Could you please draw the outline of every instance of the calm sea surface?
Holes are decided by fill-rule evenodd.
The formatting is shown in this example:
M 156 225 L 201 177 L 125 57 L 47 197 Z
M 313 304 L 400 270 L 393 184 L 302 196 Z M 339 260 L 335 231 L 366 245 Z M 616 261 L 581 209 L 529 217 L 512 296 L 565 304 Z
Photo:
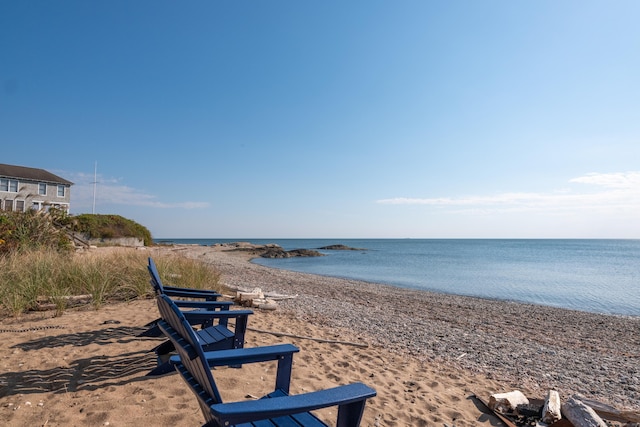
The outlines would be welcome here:
M 208 245 L 242 240 L 258 244 L 275 243 L 287 250 L 303 248 L 313 249 L 334 244 L 340 244 L 363 249 L 355 251 L 339 251 L 321 250 L 325 257 L 277 259 L 256 259 L 254 263 L 276 268 L 387 284 L 402 287 L 454 294 L 531 303 L 592 312 L 640 316 L 640 240 L 584 240 L 414 239 L 158 239 L 162 241 Z

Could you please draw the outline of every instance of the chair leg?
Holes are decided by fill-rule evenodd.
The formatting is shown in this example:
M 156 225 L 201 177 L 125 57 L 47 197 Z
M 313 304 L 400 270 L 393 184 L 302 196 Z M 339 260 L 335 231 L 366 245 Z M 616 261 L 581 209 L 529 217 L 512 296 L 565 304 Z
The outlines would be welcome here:
M 158 366 L 146 374 L 145 376 L 159 376 L 168 374 L 176 372 L 175 370 L 175 366 L 168 361 L 164 362 L 160 362 L 160 359 L 159 362 Z
M 276 377 L 276 382 L 275 389 L 283 390 L 287 394 L 289 394 L 290 388 L 291 377 L 293 358 L 293 354 L 289 354 L 281 357 L 278 361 Z
M 362 417 L 366 402 L 366 399 L 339 406 L 338 410 L 338 414 L 336 427 L 355 427 L 359 426 Z
M 165 355 L 175 351 L 175 347 L 173 343 L 170 341 L 166 341 L 152 349 L 158 356 Z
M 154 338 L 163 336 L 162 335 L 162 333 L 157 325 L 151 327 L 137 335 L 136 337 L 150 337 Z

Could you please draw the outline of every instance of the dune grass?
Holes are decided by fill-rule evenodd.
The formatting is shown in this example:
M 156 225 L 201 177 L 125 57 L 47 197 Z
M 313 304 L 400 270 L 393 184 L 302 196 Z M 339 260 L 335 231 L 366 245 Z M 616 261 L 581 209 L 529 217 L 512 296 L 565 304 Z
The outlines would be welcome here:
M 90 251 L 84 254 L 66 253 L 50 250 L 19 251 L 0 258 L 0 317 L 18 316 L 25 312 L 53 306 L 57 315 L 62 314 L 69 306 L 73 296 L 86 296 L 86 299 L 96 310 L 109 301 L 124 301 L 139 298 L 147 298 L 153 296 L 153 290 L 149 283 L 149 276 L 146 268 L 148 252 L 123 249 L 115 249 L 111 251 Z M 221 290 L 220 273 L 203 263 L 195 260 L 174 256 L 153 257 L 165 285 L 192 287 L 190 288 Z

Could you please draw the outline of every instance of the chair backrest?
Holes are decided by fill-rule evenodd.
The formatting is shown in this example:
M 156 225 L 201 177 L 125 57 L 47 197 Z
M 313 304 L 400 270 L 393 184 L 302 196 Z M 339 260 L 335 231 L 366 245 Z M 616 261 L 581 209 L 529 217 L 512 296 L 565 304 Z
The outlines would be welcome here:
M 148 270 L 150 274 L 151 278 L 150 282 L 154 289 L 157 295 L 164 294 L 164 288 L 161 280 L 155 263 L 150 256 L 148 259 Z
M 192 389 L 198 398 L 199 402 L 204 414 L 210 413 L 209 406 L 218 403 L 222 403 L 222 400 L 205 357 L 203 349 L 194 330 L 176 304 L 167 295 L 158 295 L 156 299 L 162 320 L 159 324 L 173 343 L 180 357 L 180 368 L 186 369 L 197 383 L 189 382 Z

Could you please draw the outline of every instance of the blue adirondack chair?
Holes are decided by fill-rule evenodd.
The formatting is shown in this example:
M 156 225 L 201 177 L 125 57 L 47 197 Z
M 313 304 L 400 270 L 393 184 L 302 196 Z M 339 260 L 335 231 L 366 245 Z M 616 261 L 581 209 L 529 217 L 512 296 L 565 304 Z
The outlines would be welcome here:
M 187 308 L 194 308 L 194 310 L 184 310 L 183 314 L 190 325 L 198 325 L 199 329 L 195 332 L 202 346 L 208 351 L 224 349 L 234 349 L 243 347 L 247 324 L 249 315 L 254 313 L 250 310 L 230 310 L 229 306 L 234 303 L 207 300 L 193 301 L 176 300 L 172 299 L 173 303 L 182 309 Z M 185 298 L 213 298 L 214 291 L 202 291 L 185 288 L 170 288 L 163 285 L 154 262 L 150 257 L 148 268 L 151 278 L 151 283 L 156 291 L 156 295 L 162 295 Z M 152 376 L 163 375 L 175 371 L 168 358 L 175 350 L 174 344 L 170 339 L 150 350 L 156 353 L 158 360 L 158 366 L 146 375 Z M 138 336 L 163 336 L 157 324 L 160 319 L 146 325 L 150 328 Z M 229 319 L 235 319 L 233 330 L 229 329 Z
M 304 427 L 327 426 L 309 411 L 338 405 L 337 427 L 355 427 L 359 426 L 367 399 L 376 396 L 376 391 L 360 382 L 324 390 L 291 396 L 289 392 L 293 357 L 293 353 L 300 351 L 294 346 L 289 344 L 263 347 L 206 352 L 181 310 L 165 295 L 160 295 L 156 298 L 162 318 L 158 325 L 163 332 L 175 345 L 178 355 L 171 358 L 172 363 L 195 395 L 205 418 L 207 427 L 294 426 Z M 216 366 L 261 362 L 277 360 L 278 364 L 274 391 L 261 399 L 241 402 L 223 403 L 210 368 Z
M 151 278 L 151 283 L 157 293 L 164 293 L 172 297 L 182 297 L 199 299 L 203 299 L 207 301 L 215 301 L 222 295 L 217 292 L 212 290 L 203 290 L 190 288 L 166 286 L 163 285 L 155 263 L 150 256 L 148 259 L 148 268 Z
M 205 310 L 181 311 L 175 302 L 165 294 L 157 296 L 167 298 L 177 310 L 179 310 L 200 345 L 207 351 L 243 348 L 249 315 L 254 313 L 250 310 Z M 146 375 L 151 376 L 156 376 L 174 372 L 174 369 L 169 360 L 172 353 L 176 350 L 174 342 L 170 339 L 150 350 L 156 353 L 159 365 Z M 196 330 L 191 324 L 198 323 L 210 323 L 212 318 L 218 319 L 219 323 Z M 227 326 L 228 319 L 235 319 L 235 325 L 232 332 Z M 240 363 L 230 366 L 240 367 Z M 191 318 L 187 321 L 187 315 Z M 161 319 L 157 325 L 160 326 Z
M 176 300 L 176 304 L 182 308 L 190 308 L 212 310 L 228 310 L 233 303 L 229 301 L 216 301 L 222 295 L 215 291 L 209 290 L 203 290 L 188 288 L 165 286 L 162 282 L 155 263 L 149 256 L 147 269 L 150 275 L 150 282 L 156 295 L 161 294 L 165 294 L 173 298 L 187 298 L 190 300 Z M 159 318 L 145 325 L 148 328 L 137 336 L 142 337 L 159 337 L 163 335 L 157 326 Z M 204 322 L 200 324 L 201 329 L 212 325 L 212 318 L 205 318 Z M 197 324 L 196 317 L 188 315 L 186 316 L 194 325 Z M 221 318 L 219 321 L 226 326 L 227 319 Z M 202 304 L 203 301 L 214 303 L 216 304 Z

